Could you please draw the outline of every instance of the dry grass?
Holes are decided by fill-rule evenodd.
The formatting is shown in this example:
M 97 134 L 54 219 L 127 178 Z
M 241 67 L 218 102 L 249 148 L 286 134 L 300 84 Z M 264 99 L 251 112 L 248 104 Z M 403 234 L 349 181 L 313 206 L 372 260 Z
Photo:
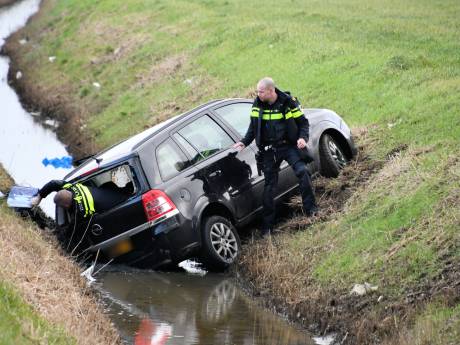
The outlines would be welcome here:
M 3 173 L 3 167 L 1 163 L 0 164 L 0 191 L 3 191 L 1 192 L 6 193 L 9 188 L 13 185 L 13 181 L 7 174 Z
M 0 202 L 0 247 L 2 251 L 0 258 L 0 278 L 16 287 L 25 301 L 34 307 L 42 317 L 51 323 L 60 325 L 81 344 L 120 344 L 119 336 L 107 316 L 104 315 L 102 309 L 84 279 L 80 277 L 80 268 L 61 253 L 56 242 L 52 238 L 30 221 L 18 219 L 17 215 L 7 208 L 4 202 Z M 0 169 L 0 180 L 2 188 L 6 185 L 3 181 L 8 179 Z
M 185 55 L 181 54 L 179 55 L 169 56 L 164 59 L 153 65 L 148 73 L 142 74 L 137 76 L 138 81 L 135 87 L 147 87 L 151 84 L 160 82 L 167 78 L 171 78 L 181 68 L 186 64 L 188 59 Z

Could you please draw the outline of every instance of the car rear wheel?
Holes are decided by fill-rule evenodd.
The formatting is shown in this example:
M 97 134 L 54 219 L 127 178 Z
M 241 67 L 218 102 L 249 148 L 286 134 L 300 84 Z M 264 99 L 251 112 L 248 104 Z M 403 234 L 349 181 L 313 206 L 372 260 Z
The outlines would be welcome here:
M 203 228 L 202 259 L 204 265 L 211 270 L 222 270 L 226 268 L 235 261 L 239 254 L 241 249 L 241 243 L 237 231 L 230 221 L 221 216 L 212 216 L 204 220 Z
M 328 134 L 324 134 L 321 138 L 319 143 L 320 167 L 320 171 L 323 176 L 328 177 L 338 177 L 340 170 L 344 168 L 348 161 L 343 149 L 340 145 L 332 136 Z

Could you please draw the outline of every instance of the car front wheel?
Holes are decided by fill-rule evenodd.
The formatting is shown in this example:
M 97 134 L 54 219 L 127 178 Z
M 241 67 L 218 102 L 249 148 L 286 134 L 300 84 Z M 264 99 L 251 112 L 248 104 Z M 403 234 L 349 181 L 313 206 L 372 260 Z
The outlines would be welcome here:
M 340 145 L 333 137 L 328 134 L 325 134 L 321 137 L 319 145 L 320 165 L 321 165 L 320 170 L 321 174 L 326 177 L 338 177 L 340 170 L 344 168 L 348 161 L 346 156 L 343 150 Z
M 241 249 L 241 243 L 237 231 L 230 221 L 223 217 L 219 216 L 212 216 L 204 220 L 203 228 L 202 259 L 204 265 L 211 270 L 222 270 L 226 268 L 235 261 L 239 254 Z

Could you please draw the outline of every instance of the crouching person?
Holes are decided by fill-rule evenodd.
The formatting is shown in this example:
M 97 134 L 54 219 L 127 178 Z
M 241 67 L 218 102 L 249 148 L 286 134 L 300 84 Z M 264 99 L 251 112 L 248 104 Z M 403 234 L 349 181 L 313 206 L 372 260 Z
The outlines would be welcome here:
M 78 237 L 79 242 L 73 242 L 76 228 L 81 224 L 85 224 L 85 228 L 89 227 L 93 216 L 96 212 L 100 213 L 111 208 L 126 199 L 126 195 L 120 191 L 103 188 L 92 187 L 79 183 L 69 183 L 63 180 L 52 180 L 43 186 L 39 191 L 37 196 L 32 199 L 32 207 L 38 206 L 42 199 L 47 197 L 50 193 L 55 192 L 54 203 L 68 212 L 70 220 L 72 224 L 67 231 L 72 230 L 71 234 L 64 234 L 64 239 L 68 241 L 67 250 L 71 244 L 73 248 L 72 253 L 76 248 L 76 246 L 80 245 L 86 232 L 81 233 Z

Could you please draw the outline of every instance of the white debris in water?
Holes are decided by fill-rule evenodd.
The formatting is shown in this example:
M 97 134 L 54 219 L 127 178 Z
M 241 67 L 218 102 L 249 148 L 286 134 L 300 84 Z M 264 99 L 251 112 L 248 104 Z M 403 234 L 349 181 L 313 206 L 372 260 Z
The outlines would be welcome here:
M 317 345 L 328 345 L 332 344 L 335 339 L 336 335 L 335 334 L 331 334 L 323 337 L 313 337 L 313 339 Z
M 56 60 L 56 56 L 51 56 L 47 59 L 51 62 L 54 62 Z
M 187 273 L 193 274 L 197 274 L 203 276 L 207 274 L 207 271 L 201 268 L 199 263 L 196 262 L 191 260 L 187 260 L 183 261 L 177 265 L 187 271 Z
M 99 89 L 101 87 L 100 83 L 96 82 L 92 82 L 94 83 L 92 85 L 97 88 Z
M 41 115 L 41 112 L 30 112 L 29 114 L 32 116 L 36 117 Z
M 353 288 L 350 293 L 352 295 L 362 296 L 369 292 L 378 290 L 378 287 L 365 282 L 364 284 L 355 284 Z
M 87 269 L 81 273 L 81 276 L 86 278 L 89 284 L 90 284 L 96 280 L 92 275 L 92 274 L 94 270 L 94 264 Z
M 16 75 L 16 79 L 21 79 L 23 75 L 21 71 L 17 71 Z
M 28 41 L 27 39 L 23 38 L 24 39 L 20 39 L 19 42 L 21 45 L 25 45 Z
M 45 120 L 44 123 L 49 126 L 51 127 L 55 127 L 56 129 L 59 125 L 58 122 L 54 120 L 48 119 L 49 120 Z

